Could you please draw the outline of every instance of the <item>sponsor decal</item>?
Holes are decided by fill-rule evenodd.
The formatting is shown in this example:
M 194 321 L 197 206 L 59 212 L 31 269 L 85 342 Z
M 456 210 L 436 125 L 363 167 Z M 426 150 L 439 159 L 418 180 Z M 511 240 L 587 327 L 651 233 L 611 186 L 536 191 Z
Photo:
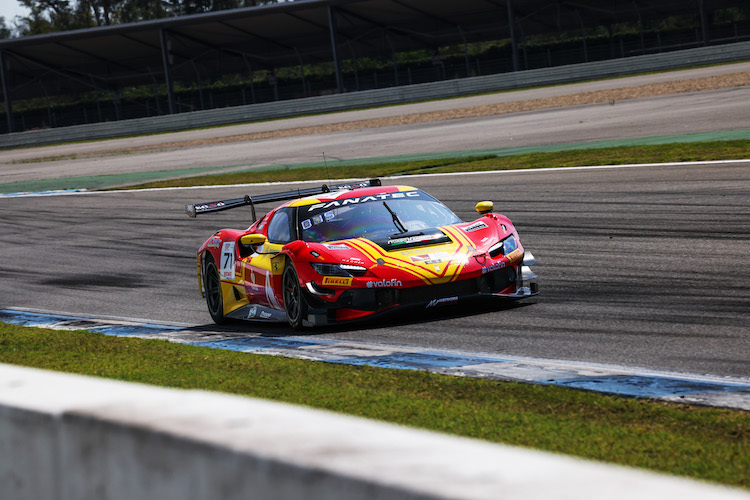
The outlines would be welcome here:
M 349 190 L 366 187 L 370 187 L 369 181 L 362 181 L 360 182 L 355 182 L 348 184 L 343 184 L 335 186 L 339 189 L 339 191 L 331 193 L 332 195 Z
M 449 258 L 448 252 L 439 252 L 437 253 L 433 253 L 411 256 L 410 260 L 415 263 L 422 263 L 425 265 L 429 265 L 438 264 Z
M 324 244 L 323 246 L 329 250 L 350 250 L 350 247 L 344 244 Z
M 319 253 L 315 251 L 311 251 L 310 254 L 315 258 L 321 257 Z
M 467 233 L 487 228 L 488 226 L 485 222 L 481 221 L 479 221 L 468 226 L 461 228 Z
M 454 303 L 458 302 L 458 296 L 453 296 L 451 297 L 447 297 L 438 299 L 434 299 L 429 302 L 426 307 L 427 308 L 435 307 L 435 306 L 447 304 Z
M 213 236 L 208 240 L 207 247 L 210 248 L 219 248 L 222 242 L 221 237 L 219 236 Z
M 397 246 L 428 241 L 432 241 L 440 239 L 445 236 L 441 233 L 437 234 L 419 235 L 400 238 L 392 239 L 388 241 L 388 245 L 393 246 Z
M 265 270 L 265 283 L 264 287 L 267 300 L 271 307 L 278 310 L 283 310 L 283 307 L 279 303 L 276 298 L 276 296 L 272 287 L 272 274 Z
M 270 312 L 263 310 L 259 311 L 257 306 L 253 306 L 248 312 L 247 319 L 253 319 L 257 318 L 264 319 L 269 319 L 273 316 Z
M 511 260 L 515 259 L 521 255 L 521 250 L 517 248 L 506 256 L 509 260 Z
M 482 268 L 482 274 L 485 274 L 496 270 L 501 269 L 506 267 L 506 262 L 502 261 L 504 262 L 497 262 L 488 266 Z
M 196 211 L 198 211 L 212 208 L 216 208 L 225 206 L 225 203 L 220 201 L 220 202 L 206 204 L 196 205 L 195 207 Z
M 401 287 L 403 286 L 402 282 L 396 279 L 386 280 L 384 279 L 379 281 L 368 281 L 366 284 L 367 288 L 376 288 L 397 287 Z
M 235 242 L 224 242 L 222 246 L 221 257 L 221 278 L 227 280 L 235 280 Z
M 325 276 L 322 281 L 322 285 L 335 286 L 350 286 L 354 278 L 348 277 L 335 277 Z
M 313 226 L 322 224 L 322 223 L 331 221 L 335 218 L 335 214 L 333 211 L 329 211 L 322 214 L 317 214 L 310 218 L 303 220 L 301 223 L 303 230 L 310 230 Z
M 409 191 L 407 192 L 384 193 L 362 197 L 357 197 L 340 200 L 336 200 L 324 203 L 319 203 L 310 205 L 307 211 L 309 212 L 321 209 L 327 209 L 362 203 L 377 201 L 383 201 L 391 199 L 414 197 L 420 197 L 419 191 Z

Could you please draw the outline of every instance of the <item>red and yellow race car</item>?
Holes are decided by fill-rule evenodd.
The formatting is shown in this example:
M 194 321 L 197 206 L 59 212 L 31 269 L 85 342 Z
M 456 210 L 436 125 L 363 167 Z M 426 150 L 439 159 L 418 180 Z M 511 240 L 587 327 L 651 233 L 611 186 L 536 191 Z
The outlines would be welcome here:
M 537 295 L 536 275 L 529 268 L 536 262 L 530 252 L 525 252 L 515 228 L 508 218 L 492 212 L 493 204 L 487 201 L 476 204 L 479 219 L 465 223 L 442 203 L 425 192 L 410 186 L 382 186 L 378 179 L 348 184 L 290 191 L 186 206 L 189 216 L 247 206 L 251 206 L 254 223 L 246 230 L 222 229 L 209 238 L 198 250 L 197 267 L 200 286 L 213 321 L 220 324 L 228 319 L 286 321 L 294 328 L 310 325 L 322 325 L 360 319 L 402 306 L 421 306 L 429 308 L 477 296 L 492 296 L 509 299 L 519 299 Z M 286 201 L 257 221 L 255 215 L 255 204 Z

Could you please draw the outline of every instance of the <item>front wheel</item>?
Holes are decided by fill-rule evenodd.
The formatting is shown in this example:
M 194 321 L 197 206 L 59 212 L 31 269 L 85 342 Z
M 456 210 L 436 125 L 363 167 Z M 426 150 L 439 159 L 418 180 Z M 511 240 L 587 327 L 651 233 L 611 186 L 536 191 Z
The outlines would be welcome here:
M 297 273 L 291 262 L 288 262 L 284 271 L 282 279 L 283 297 L 284 307 L 288 321 L 291 327 L 295 329 L 301 329 L 303 325 L 303 320 L 307 314 L 308 306 L 302 293 Z
M 222 324 L 226 322 L 226 318 L 223 313 L 223 299 L 220 276 L 215 262 L 213 258 L 210 254 L 206 254 L 204 266 L 204 275 L 205 297 L 209 313 L 216 324 Z

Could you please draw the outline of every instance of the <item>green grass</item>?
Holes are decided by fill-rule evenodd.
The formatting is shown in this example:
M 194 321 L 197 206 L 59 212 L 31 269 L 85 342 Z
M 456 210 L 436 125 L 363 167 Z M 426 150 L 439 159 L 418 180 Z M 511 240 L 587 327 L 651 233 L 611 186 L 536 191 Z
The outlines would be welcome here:
M 405 371 L 332 364 L 195 347 L 159 341 L 105 336 L 97 333 L 47 330 L 0 324 L 0 362 L 185 389 L 195 388 L 282 401 L 490 441 L 529 447 L 691 477 L 750 489 L 750 412 L 690 406 L 610 396 L 564 388 L 437 375 L 419 371 Z
M 131 186 L 130 189 L 198 186 L 290 181 L 318 180 L 330 176 L 337 178 L 361 178 L 430 173 L 487 171 L 598 165 L 616 165 L 638 163 L 662 163 L 709 160 L 746 159 L 750 151 L 750 140 L 732 140 L 728 141 L 699 142 L 586 149 L 545 153 L 534 153 L 511 156 L 499 156 L 489 155 L 402 162 L 363 164 L 330 163 L 327 172 L 322 165 L 309 168 L 281 168 L 193 177 L 152 182 Z

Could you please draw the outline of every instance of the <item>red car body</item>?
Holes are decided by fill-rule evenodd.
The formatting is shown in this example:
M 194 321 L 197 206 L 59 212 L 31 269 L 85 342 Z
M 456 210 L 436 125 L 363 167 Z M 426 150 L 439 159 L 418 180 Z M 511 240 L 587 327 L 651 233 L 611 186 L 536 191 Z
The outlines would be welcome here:
M 462 222 L 444 205 L 426 193 L 411 186 L 380 186 L 378 180 L 352 185 L 338 186 L 331 190 L 325 186 L 312 196 L 298 197 L 309 190 L 279 194 L 274 200 L 293 197 L 244 230 L 224 229 L 218 231 L 201 246 L 197 255 L 199 281 L 212 318 L 219 324 L 228 318 L 249 320 L 288 321 L 291 326 L 320 325 L 359 319 L 404 306 L 433 307 L 457 302 L 468 297 L 491 296 L 509 299 L 519 299 L 536 295 L 538 290 L 529 266 L 534 264 L 534 257 L 524 250 L 515 227 L 507 217 L 492 212 L 492 202 L 478 203 L 479 218 L 470 222 Z M 261 197 L 187 206 L 189 212 L 222 210 L 240 205 L 254 205 Z

